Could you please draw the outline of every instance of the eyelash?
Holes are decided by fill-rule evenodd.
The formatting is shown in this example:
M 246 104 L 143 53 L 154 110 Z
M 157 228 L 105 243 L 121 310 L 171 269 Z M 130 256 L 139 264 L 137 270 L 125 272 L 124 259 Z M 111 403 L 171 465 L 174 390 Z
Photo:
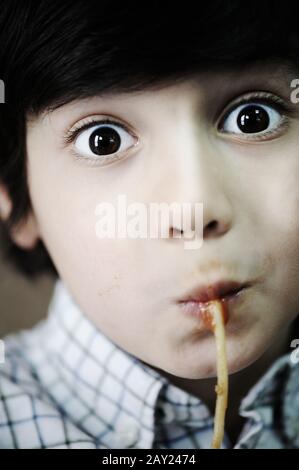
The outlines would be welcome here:
M 241 98 L 236 100 L 231 104 L 232 100 L 224 107 L 224 111 L 222 111 L 220 118 L 216 119 L 215 125 L 218 132 L 224 135 L 226 131 L 221 131 L 221 127 L 230 114 L 237 108 L 240 106 L 254 102 L 270 106 L 278 112 L 284 117 L 284 122 L 282 122 L 276 130 L 267 131 L 259 135 L 257 134 L 252 136 L 243 134 L 235 134 L 243 140 L 252 141 L 261 141 L 266 140 L 271 135 L 276 135 L 280 130 L 288 127 L 290 119 L 294 113 L 294 109 L 285 102 L 282 98 L 267 92 L 256 92 L 252 93 L 243 93 Z M 118 126 L 128 133 L 134 136 L 134 134 L 131 129 L 123 123 L 111 118 L 97 119 L 89 118 L 85 122 L 67 131 L 63 137 L 64 145 L 67 146 L 71 145 L 82 132 L 94 126 L 108 124 Z M 72 154 L 76 160 L 83 160 L 89 164 L 94 165 L 99 164 L 99 159 L 81 156 L 72 149 Z M 102 162 L 108 161 L 113 162 L 123 157 L 117 153 L 113 156 L 109 155 L 101 157 Z M 231 137 L 232 134 L 226 133 Z
M 294 109 L 290 106 L 280 97 L 271 93 L 263 92 L 255 92 L 253 93 L 243 93 L 242 97 L 233 102 L 233 104 L 229 104 L 225 107 L 216 125 L 217 129 L 223 136 L 226 132 L 220 130 L 228 116 L 240 106 L 255 102 L 258 104 L 263 104 L 271 107 L 282 115 L 284 122 L 282 122 L 276 130 L 267 131 L 259 135 L 257 134 L 252 135 L 236 134 L 236 135 L 243 140 L 252 141 L 260 141 L 267 140 L 267 136 L 276 135 L 279 131 L 288 127 L 290 122 L 290 118 L 295 114 Z M 227 133 L 230 136 L 233 134 Z
M 87 130 L 98 125 L 103 125 L 107 124 L 114 125 L 119 127 L 134 137 L 136 137 L 130 128 L 123 123 L 117 120 L 109 118 L 97 119 L 91 118 L 87 118 L 83 124 L 80 124 L 67 131 L 63 137 L 64 146 L 68 146 L 74 143 L 79 135 L 86 130 Z M 97 165 L 99 166 L 104 164 L 107 162 L 111 163 L 123 158 L 123 154 L 118 152 L 114 154 L 105 156 L 106 155 L 101 156 L 101 162 L 98 158 L 88 157 L 79 155 L 72 147 L 71 152 L 76 161 L 83 161 L 89 165 Z
M 115 120 L 108 118 L 102 119 L 93 119 L 91 118 L 90 120 L 85 122 L 81 125 L 70 130 L 65 134 L 64 139 L 65 144 L 68 145 L 74 142 L 80 133 L 94 126 L 107 124 L 116 125 L 120 127 L 124 130 L 129 133 L 133 132 L 124 124 Z

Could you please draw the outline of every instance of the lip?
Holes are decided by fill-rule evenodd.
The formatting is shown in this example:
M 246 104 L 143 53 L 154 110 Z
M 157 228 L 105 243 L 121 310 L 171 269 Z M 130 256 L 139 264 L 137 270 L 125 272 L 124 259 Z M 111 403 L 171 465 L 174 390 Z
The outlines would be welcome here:
M 220 300 L 224 306 L 228 322 L 229 314 L 229 310 L 243 298 L 243 295 L 251 285 L 249 282 L 243 283 L 236 281 L 221 281 L 214 284 L 207 285 L 198 287 L 189 292 L 184 298 L 179 300 L 178 303 L 184 312 L 201 320 L 203 320 L 203 314 L 206 313 L 209 303 L 214 300 Z
M 249 282 L 243 283 L 236 281 L 220 281 L 214 284 L 199 286 L 190 291 L 184 298 L 179 300 L 178 303 L 185 303 L 189 302 L 202 303 L 202 304 L 218 299 L 224 299 L 234 296 L 238 294 L 243 290 L 247 288 L 251 285 Z

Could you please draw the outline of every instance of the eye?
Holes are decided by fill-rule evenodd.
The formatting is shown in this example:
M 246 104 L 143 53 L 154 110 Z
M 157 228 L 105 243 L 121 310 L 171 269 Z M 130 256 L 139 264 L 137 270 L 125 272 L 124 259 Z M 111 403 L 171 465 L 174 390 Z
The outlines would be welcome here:
M 255 140 L 267 140 L 277 136 L 284 127 L 287 122 L 287 118 L 283 111 L 279 109 L 283 105 L 275 103 L 268 104 L 255 101 L 248 102 L 240 104 L 233 107 L 233 109 L 227 111 L 222 119 L 218 128 L 221 132 L 238 136 L 239 138 Z
M 93 160 L 105 162 L 117 159 L 126 154 L 129 149 L 137 145 L 138 141 L 137 137 L 133 135 L 130 131 L 126 129 L 124 125 L 108 120 L 103 120 L 105 121 L 88 123 L 70 132 L 67 140 L 73 142 L 73 147 L 77 158 L 81 158 L 89 160 Z

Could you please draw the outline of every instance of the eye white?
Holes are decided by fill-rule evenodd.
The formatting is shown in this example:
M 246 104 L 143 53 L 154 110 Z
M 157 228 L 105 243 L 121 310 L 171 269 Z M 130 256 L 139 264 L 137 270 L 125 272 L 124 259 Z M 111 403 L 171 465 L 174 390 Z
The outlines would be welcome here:
M 82 131 L 77 137 L 74 143 L 75 151 L 82 156 L 98 159 L 108 157 L 125 151 L 136 144 L 136 139 L 128 132 L 120 126 L 113 124 L 104 123 L 102 124 L 98 124 L 87 129 Z M 114 130 L 118 133 L 120 140 L 120 145 L 117 151 L 112 153 L 107 153 L 100 155 L 94 153 L 90 147 L 90 138 L 94 131 L 102 128 L 110 128 Z
M 224 122 L 222 127 L 222 131 L 227 133 L 247 135 L 249 136 L 251 135 L 262 134 L 270 131 L 278 127 L 282 118 L 281 114 L 272 107 L 261 103 L 249 102 L 251 103 L 246 103 L 241 105 L 237 107 L 230 113 L 229 113 Z M 265 110 L 268 115 L 269 119 L 269 124 L 266 130 L 254 133 L 248 133 L 244 132 L 239 128 L 238 123 L 238 117 L 242 110 L 249 106 L 256 106 L 261 108 Z

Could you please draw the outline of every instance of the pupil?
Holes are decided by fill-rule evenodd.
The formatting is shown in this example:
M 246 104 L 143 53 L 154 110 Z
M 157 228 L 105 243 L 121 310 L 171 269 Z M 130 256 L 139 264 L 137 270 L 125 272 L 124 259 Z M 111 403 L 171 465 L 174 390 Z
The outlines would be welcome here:
M 269 116 L 267 112 L 261 107 L 256 105 L 249 105 L 244 108 L 240 112 L 237 118 L 237 123 L 240 130 L 245 133 L 256 133 L 261 132 L 267 129 L 269 125 Z
M 91 135 L 89 139 L 89 144 L 91 149 L 94 154 L 99 155 L 108 155 L 114 153 L 118 151 L 120 147 L 121 141 L 119 134 L 113 129 L 109 127 L 102 127 L 95 130 Z

